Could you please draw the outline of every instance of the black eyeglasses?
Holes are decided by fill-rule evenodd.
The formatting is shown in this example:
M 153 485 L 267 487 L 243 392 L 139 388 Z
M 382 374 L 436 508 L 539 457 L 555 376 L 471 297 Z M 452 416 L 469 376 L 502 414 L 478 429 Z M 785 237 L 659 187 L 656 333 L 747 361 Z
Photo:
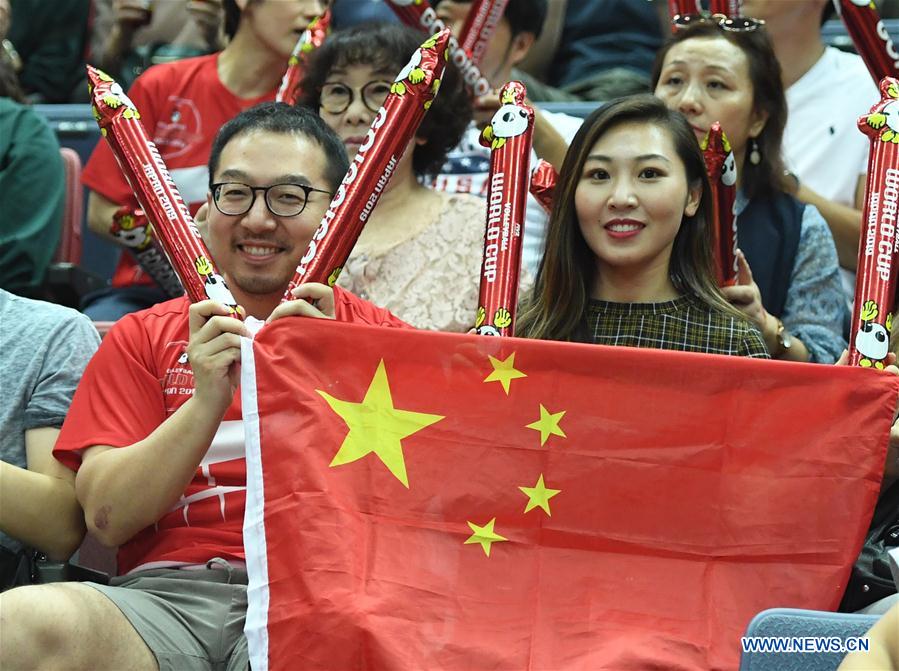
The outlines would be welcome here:
M 723 14 L 686 14 L 684 15 L 675 15 L 672 19 L 672 23 L 675 28 L 686 28 L 692 25 L 703 23 L 713 23 L 723 30 L 730 32 L 752 32 L 765 25 L 765 21 L 761 19 L 757 19 L 749 17 L 729 17 Z
M 341 114 L 351 105 L 355 98 L 355 93 L 354 89 L 342 83 L 336 82 L 327 82 L 321 86 L 320 99 L 320 107 L 330 114 Z M 391 82 L 382 80 L 375 80 L 367 83 L 359 90 L 363 104 L 370 111 L 377 112 L 383 104 L 390 92 Z
M 267 208 L 274 216 L 289 217 L 296 216 L 303 212 L 308 201 L 309 193 L 318 192 L 333 196 L 331 192 L 300 184 L 277 184 L 265 187 L 253 187 L 242 183 L 226 182 L 211 185 L 214 203 L 217 209 L 223 214 L 231 216 L 242 215 L 248 212 L 254 205 L 257 191 L 262 191 Z

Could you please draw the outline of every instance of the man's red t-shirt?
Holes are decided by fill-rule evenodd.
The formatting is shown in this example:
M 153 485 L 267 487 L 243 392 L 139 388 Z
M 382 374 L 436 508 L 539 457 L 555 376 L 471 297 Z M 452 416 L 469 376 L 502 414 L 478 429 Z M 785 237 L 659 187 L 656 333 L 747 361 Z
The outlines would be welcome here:
M 140 113 L 142 122 L 150 138 L 154 141 L 184 200 L 194 215 L 206 198 L 209 178 L 207 165 L 213 139 L 222 125 L 243 110 L 260 102 L 274 100 L 276 89 L 258 98 L 245 99 L 237 97 L 222 84 L 217 71 L 218 53 L 151 67 L 134 82 L 128 94 Z M 97 145 L 83 172 L 82 181 L 88 188 L 113 202 L 138 208 L 137 201 L 123 175 L 107 142 L 101 141 Z M 136 284 L 154 284 L 129 254 L 123 254 L 112 280 L 113 286 L 121 287 Z
M 54 450 L 54 456 L 74 471 L 80 467 L 82 450 L 97 445 L 124 447 L 144 439 L 191 397 L 194 390 L 193 374 L 186 353 L 188 338 L 188 298 L 180 297 L 123 317 L 113 327 L 90 362 L 77 389 Z M 148 568 L 204 563 L 213 558 L 244 560 L 242 531 L 246 489 L 246 469 L 243 422 L 239 389 L 191 483 L 173 508 L 154 525 L 139 532 L 118 550 L 119 573 Z M 335 316 L 338 321 L 397 327 L 409 327 L 389 313 L 335 286 Z

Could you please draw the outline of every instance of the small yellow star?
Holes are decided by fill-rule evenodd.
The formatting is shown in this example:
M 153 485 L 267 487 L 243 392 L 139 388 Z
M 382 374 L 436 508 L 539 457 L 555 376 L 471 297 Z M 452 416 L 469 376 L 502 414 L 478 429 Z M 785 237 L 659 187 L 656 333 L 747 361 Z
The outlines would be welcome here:
M 524 512 L 525 514 L 538 506 L 544 510 L 548 516 L 551 516 L 549 504 L 549 500 L 561 492 L 561 490 L 546 488 L 543 475 L 542 473 L 534 487 L 526 487 L 520 486 L 519 488 L 529 499 Z
M 489 355 L 487 355 L 494 370 L 485 378 L 484 382 L 499 381 L 507 396 L 509 393 L 511 379 L 526 378 L 527 375 L 514 368 L 514 360 L 515 354 L 514 352 L 505 359 L 501 361 Z
M 555 413 L 551 413 L 540 403 L 540 419 L 525 427 L 539 431 L 541 435 L 541 446 L 544 445 L 550 435 L 556 435 L 564 438 L 566 435 L 559 425 L 566 411 L 562 411 Z
M 384 362 L 382 358 L 362 402 L 354 403 L 335 398 L 323 391 L 317 390 L 334 412 L 344 420 L 349 428 L 349 432 L 331 463 L 331 467 L 353 462 L 374 452 L 381 461 L 404 486 L 409 487 L 401 441 L 424 428 L 442 420 L 443 416 L 400 410 L 394 407 Z
M 483 526 L 479 526 L 470 521 L 467 522 L 473 533 L 463 544 L 470 544 L 477 543 L 481 544 L 486 556 L 490 557 L 491 544 L 494 542 L 500 542 L 507 541 L 508 539 L 494 532 L 494 526 L 496 518 L 495 517 Z

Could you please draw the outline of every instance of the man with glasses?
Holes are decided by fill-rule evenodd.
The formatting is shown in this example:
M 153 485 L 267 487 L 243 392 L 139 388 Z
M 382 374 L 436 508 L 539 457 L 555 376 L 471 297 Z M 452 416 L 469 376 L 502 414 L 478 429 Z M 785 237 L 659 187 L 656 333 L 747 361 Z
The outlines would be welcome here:
M 206 166 L 213 137 L 220 127 L 239 112 L 260 102 L 274 99 L 293 47 L 310 21 L 324 11 L 329 0 L 219 0 L 223 6 L 226 32 L 230 39 L 225 49 L 218 53 L 153 66 L 139 77 L 128 92 L 141 114 L 141 120 L 149 136 L 156 144 L 185 202 L 194 215 L 205 200 L 208 177 Z M 114 218 L 119 209 L 133 210 L 139 207 L 107 144 L 101 141 L 86 165 L 82 180 L 89 190 L 87 222 L 92 232 L 119 245 L 124 243 L 113 235 Z M 147 307 L 169 298 L 140 268 L 129 253 L 123 253 L 112 279 L 112 288 L 85 297 L 82 308 L 93 320 L 112 321 L 129 312 Z
M 60 583 L 19 588 L 0 595 L 1 669 L 50 668 L 161 670 L 247 668 L 247 646 L 243 631 L 247 602 L 242 530 L 247 482 L 241 405 L 234 393 L 239 379 L 240 339 L 265 321 L 297 315 L 390 326 L 405 326 L 388 313 L 338 288 L 306 283 L 293 292 L 300 300 L 280 303 L 295 269 L 349 165 L 341 142 L 313 112 L 279 103 L 264 103 L 240 114 L 222 128 L 213 144 L 209 165 L 211 182 L 204 240 L 247 318 L 245 323 L 229 316 L 223 305 L 208 301 L 190 305 L 185 296 L 124 317 L 109 333 L 82 378 L 53 454 L 77 473 L 76 486 L 88 529 L 103 543 L 119 547 L 119 576 L 110 586 L 91 583 Z

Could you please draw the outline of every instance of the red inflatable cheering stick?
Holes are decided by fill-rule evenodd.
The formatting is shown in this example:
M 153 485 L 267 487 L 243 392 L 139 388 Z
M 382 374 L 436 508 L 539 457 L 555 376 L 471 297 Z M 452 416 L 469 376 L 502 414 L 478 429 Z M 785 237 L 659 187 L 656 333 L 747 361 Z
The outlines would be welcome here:
M 676 16 L 681 16 L 702 13 L 702 7 L 699 0 L 668 0 L 669 17 L 672 19 Z
M 480 63 L 493 35 L 503 16 L 508 0 L 475 0 L 471 4 L 466 20 L 459 36 L 460 47 L 471 56 L 473 61 L 476 65 Z
M 304 73 L 305 65 L 310 53 L 322 45 L 329 32 L 331 20 L 331 12 L 328 8 L 322 15 L 312 20 L 297 42 L 289 59 L 287 68 L 276 96 L 276 101 L 294 105 L 299 97 L 299 83 Z
M 506 84 L 500 91 L 500 107 L 482 134 L 480 144 L 491 147 L 491 152 L 484 254 L 481 273 L 479 300 L 475 324 L 478 335 L 509 336 L 514 333 L 514 320 L 517 303 L 526 203 L 530 178 L 529 162 L 532 145 L 534 110 L 525 104 L 526 88 L 521 82 L 514 81 Z
M 896 285 L 897 263 L 897 242 L 896 229 L 899 206 L 899 80 L 885 77 L 880 84 L 881 99 L 868 114 L 859 119 L 858 126 L 869 137 L 871 142 L 858 262 L 854 308 L 849 348 L 849 364 L 882 369 L 888 352 Z
M 529 189 L 531 194 L 535 197 L 547 213 L 550 213 L 552 209 L 555 190 L 558 179 L 558 174 L 550 163 L 540 158 L 537 165 L 532 172 Z
M 447 29 L 446 25 L 437 15 L 435 11 L 426 0 L 384 0 L 404 24 L 425 32 L 431 35 L 435 35 Z M 464 83 L 471 97 L 477 97 L 488 94 L 492 89 L 490 82 L 482 75 L 471 54 L 465 50 L 454 36 L 450 35 L 448 39 L 449 57 L 455 66 L 459 68 Z
M 440 85 L 440 78 L 446 65 L 449 29 L 425 41 L 398 75 L 384 104 L 378 111 L 364 141 L 361 145 L 297 268 L 297 270 L 283 299 L 292 300 L 291 290 L 304 282 L 320 282 L 333 286 L 361 231 L 387 185 L 407 146 L 414 136 Z
M 730 286 L 736 283 L 737 273 L 737 233 L 734 212 L 737 176 L 735 159 L 730 144 L 719 123 L 715 122 L 711 126 L 701 145 L 709 179 L 713 206 L 713 220 L 710 227 L 712 234 L 712 249 L 719 286 Z
M 731 18 L 741 17 L 741 12 L 742 0 L 708 0 L 710 14 L 715 15 L 724 15 Z
M 832 0 L 858 53 L 862 58 L 875 81 L 879 83 L 885 77 L 899 77 L 899 56 L 872 0 Z
M 139 112 L 120 86 L 110 76 L 88 65 L 88 79 L 94 115 L 123 172 L 191 301 L 195 302 L 211 299 L 231 307 L 236 313 L 236 302 L 210 260 L 210 255 L 193 220 L 156 148 L 141 124 Z

